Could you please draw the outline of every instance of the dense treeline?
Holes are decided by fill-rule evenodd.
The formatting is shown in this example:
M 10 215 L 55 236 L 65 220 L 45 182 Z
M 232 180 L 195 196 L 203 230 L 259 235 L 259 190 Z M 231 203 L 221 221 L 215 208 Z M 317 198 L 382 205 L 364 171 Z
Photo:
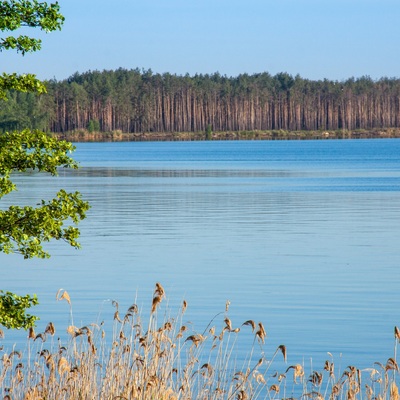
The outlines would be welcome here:
M 81 74 L 77 73 L 65 81 L 48 81 L 48 95 L 37 97 L 20 93 L 10 93 L 8 103 L 1 102 L 0 117 L 0 130 L 17 129 L 23 127 L 39 128 L 57 133 L 85 129 L 107 132 L 118 131 L 135 133 L 140 132 L 197 132 L 209 129 L 217 131 L 268 130 L 346 130 L 400 127 L 400 79 L 384 78 L 375 81 L 368 77 L 352 78 L 342 82 L 326 80 L 314 81 L 283 73 L 272 76 L 267 73 L 229 77 L 217 73 L 210 75 L 179 76 L 167 73 L 157 75 L 151 71 L 119 69 L 115 71 L 93 71 Z

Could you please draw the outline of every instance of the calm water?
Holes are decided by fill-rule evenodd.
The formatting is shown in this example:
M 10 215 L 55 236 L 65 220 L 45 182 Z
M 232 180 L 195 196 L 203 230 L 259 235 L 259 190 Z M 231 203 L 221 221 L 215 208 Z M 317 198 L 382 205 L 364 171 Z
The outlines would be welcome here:
M 35 204 L 39 199 L 52 197 L 58 188 L 81 191 L 93 206 L 81 227 L 82 250 L 76 251 L 61 244 L 51 244 L 52 259 L 23 261 L 20 257 L 0 255 L 1 287 L 21 293 L 38 293 L 41 303 L 36 311 L 41 316 L 38 331 L 51 321 L 63 331 L 68 322 L 69 311 L 66 303 L 54 301 L 58 288 L 67 289 L 72 299 L 75 325 L 111 319 L 114 312 L 109 299 L 118 299 L 122 311 L 136 301 L 143 310 L 148 310 L 155 282 L 161 282 L 166 290 L 171 308 L 176 309 L 184 298 L 190 304 L 186 318 L 193 322 L 195 329 L 201 333 L 216 313 L 224 311 L 226 299 L 231 301 L 230 316 L 234 327 L 251 318 L 264 323 L 268 334 L 266 353 L 271 354 L 280 343 L 288 346 L 288 364 L 305 362 L 321 369 L 329 351 L 346 366 L 370 367 L 374 361 L 384 362 L 393 355 L 393 327 L 400 324 L 400 248 L 399 244 L 400 200 L 400 140 L 341 141 L 124 143 L 78 143 L 75 157 L 83 166 L 78 172 L 62 171 L 58 179 L 36 174 L 18 176 L 19 193 L 1 200 Z M 24 333 L 7 332 L 5 344 L 20 340 Z

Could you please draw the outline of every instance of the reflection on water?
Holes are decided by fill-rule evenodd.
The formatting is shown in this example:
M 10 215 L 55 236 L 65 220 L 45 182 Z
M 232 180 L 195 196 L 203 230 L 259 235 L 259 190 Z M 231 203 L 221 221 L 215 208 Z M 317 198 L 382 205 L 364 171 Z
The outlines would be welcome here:
M 400 218 L 400 141 L 369 141 L 289 142 L 169 143 L 79 144 L 77 155 L 83 165 L 79 171 L 63 171 L 57 180 L 39 175 L 18 177 L 19 193 L 6 197 L 9 202 L 33 203 L 53 195 L 58 187 L 82 191 L 93 207 L 81 226 L 83 248 L 78 253 L 57 243 L 49 246 L 53 256 L 49 261 L 31 260 L 26 262 L 15 256 L 0 256 L 1 271 L 13 271 L 2 278 L 2 287 L 20 292 L 37 292 L 43 303 L 39 308 L 44 324 L 50 319 L 63 323 L 69 311 L 54 301 L 55 293 L 61 287 L 67 289 L 73 300 L 75 319 L 85 324 L 97 319 L 112 318 L 113 310 L 108 299 L 117 299 L 122 309 L 135 301 L 147 310 L 155 281 L 160 281 L 166 288 L 171 306 L 176 308 L 185 297 L 189 305 L 187 317 L 201 332 L 216 313 L 223 311 L 227 298 L 231 301 L 230 316 L 235 327 L 248 319 L 263 321 L 268 333 L 266 351 L 272 353 L 279 344 L 287 345 L 289 364 L 312 359 L 316 368 L 322 368 L 328 350 L 339 358 L 342 353 L 343 368 L 350 364 L 369 367 L 375 361 L 384 361 L 393 354 L 393 326 L 400 324 L 398 291 L 400 276 L 398 269 L 400 258 L 398 229 Z

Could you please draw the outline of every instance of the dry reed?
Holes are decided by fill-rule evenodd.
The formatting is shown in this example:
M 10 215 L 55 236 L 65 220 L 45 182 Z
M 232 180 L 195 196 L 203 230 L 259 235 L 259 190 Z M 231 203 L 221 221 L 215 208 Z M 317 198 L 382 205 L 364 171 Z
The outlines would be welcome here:
M 274 360 L 280 354 L 286 364 L 287 348 L 281 344 L 270 357 L 266 356 L 264 346 L 267 335 L 263 324 L 250 320 L 243 322 L 240 328 L 234 326 L 228 315 L 229 303 L 226 304 L 225 311 L 213 318 L 206 330 L 200 333 L 193 330 L 190 324 L 184 324 L 182 318 L 188 306 L 185 300 L 176 318 L 165 317 L 158 323 L 159 306 L 165 298 L 165 289 L 157 282 L 153 295 L 148 324 L 144 324 L 136 304 L 132 305 L 124 315 L 120 314 L 119 305 L 115 302 L 112 343 L 107 344 L 103 325 L 94 324 L 78 327 L 72 324 L 68 327 L 69 345 L 63 347 L 60 342 L 47 348 L 47 338 L 55 335 L 56 327 L 50 322 L 44 332 L 37 334 L 31 329 L 28 335 L 28 343 L 34 344 L 39 351 L 33 356 L 23 357 L 22 353 L 15 350 L 9 353 L 3 350 L 0 362 L 0 394 L 3 399 L 45 400 L 80 399 L 123 400 L 127 399 L 156 400 L 222 399 L 229 400 L 294 398 L 317 399 L 399 399 L 397 380 L 398 365 L 396 359 L 396 347 L 400 337 L 399 329 L 395 326 L 395 356 L 387 360 L 386 364 L 375 363 L 373 368 L 362 370 L 350 365 L 336 378 L 333 356 L 326 362 L 321 371 L 305 372 L 304 365 L 298 364 L 285 366 L 281 372 L 275 370 Z M 238 339 L 243 332 L 253 336 L 246 357 L 240 361 L 236 354 Z M 72 310 L 71 298 L 66 291 L 58 291 L 56 299 L 67 301 Z M 221 330 L 212 325 L 221 316 Z

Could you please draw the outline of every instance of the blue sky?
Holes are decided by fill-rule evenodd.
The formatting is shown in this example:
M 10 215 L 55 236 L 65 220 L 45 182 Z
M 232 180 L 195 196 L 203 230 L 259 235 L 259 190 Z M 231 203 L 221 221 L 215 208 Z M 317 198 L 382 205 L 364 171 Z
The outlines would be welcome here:
M 23 57 L 9 51 L 1 53 L 1 72 L 36 73 L 40 79 L 64 79 L 76 72 L 84 72 L 91 70 L 145 68 L 161 73 L 166 72 L 179 74 L 212 73 L 217 71 L 223 75 L 234 76 L 244 73 L 268 72 L 272 74 L 287 72 L 293 75 L 300 74 L 303 78 L 341 80 L 368 75 L 375 79 L 382 77 L 400 77 L 400 0 L 175 0 L 59 0 L 62 12 L 66 18 L 62 31 L 45 34 L 30 29 L 31 35 L 43 37 L 43 47 L 40 52 Z

